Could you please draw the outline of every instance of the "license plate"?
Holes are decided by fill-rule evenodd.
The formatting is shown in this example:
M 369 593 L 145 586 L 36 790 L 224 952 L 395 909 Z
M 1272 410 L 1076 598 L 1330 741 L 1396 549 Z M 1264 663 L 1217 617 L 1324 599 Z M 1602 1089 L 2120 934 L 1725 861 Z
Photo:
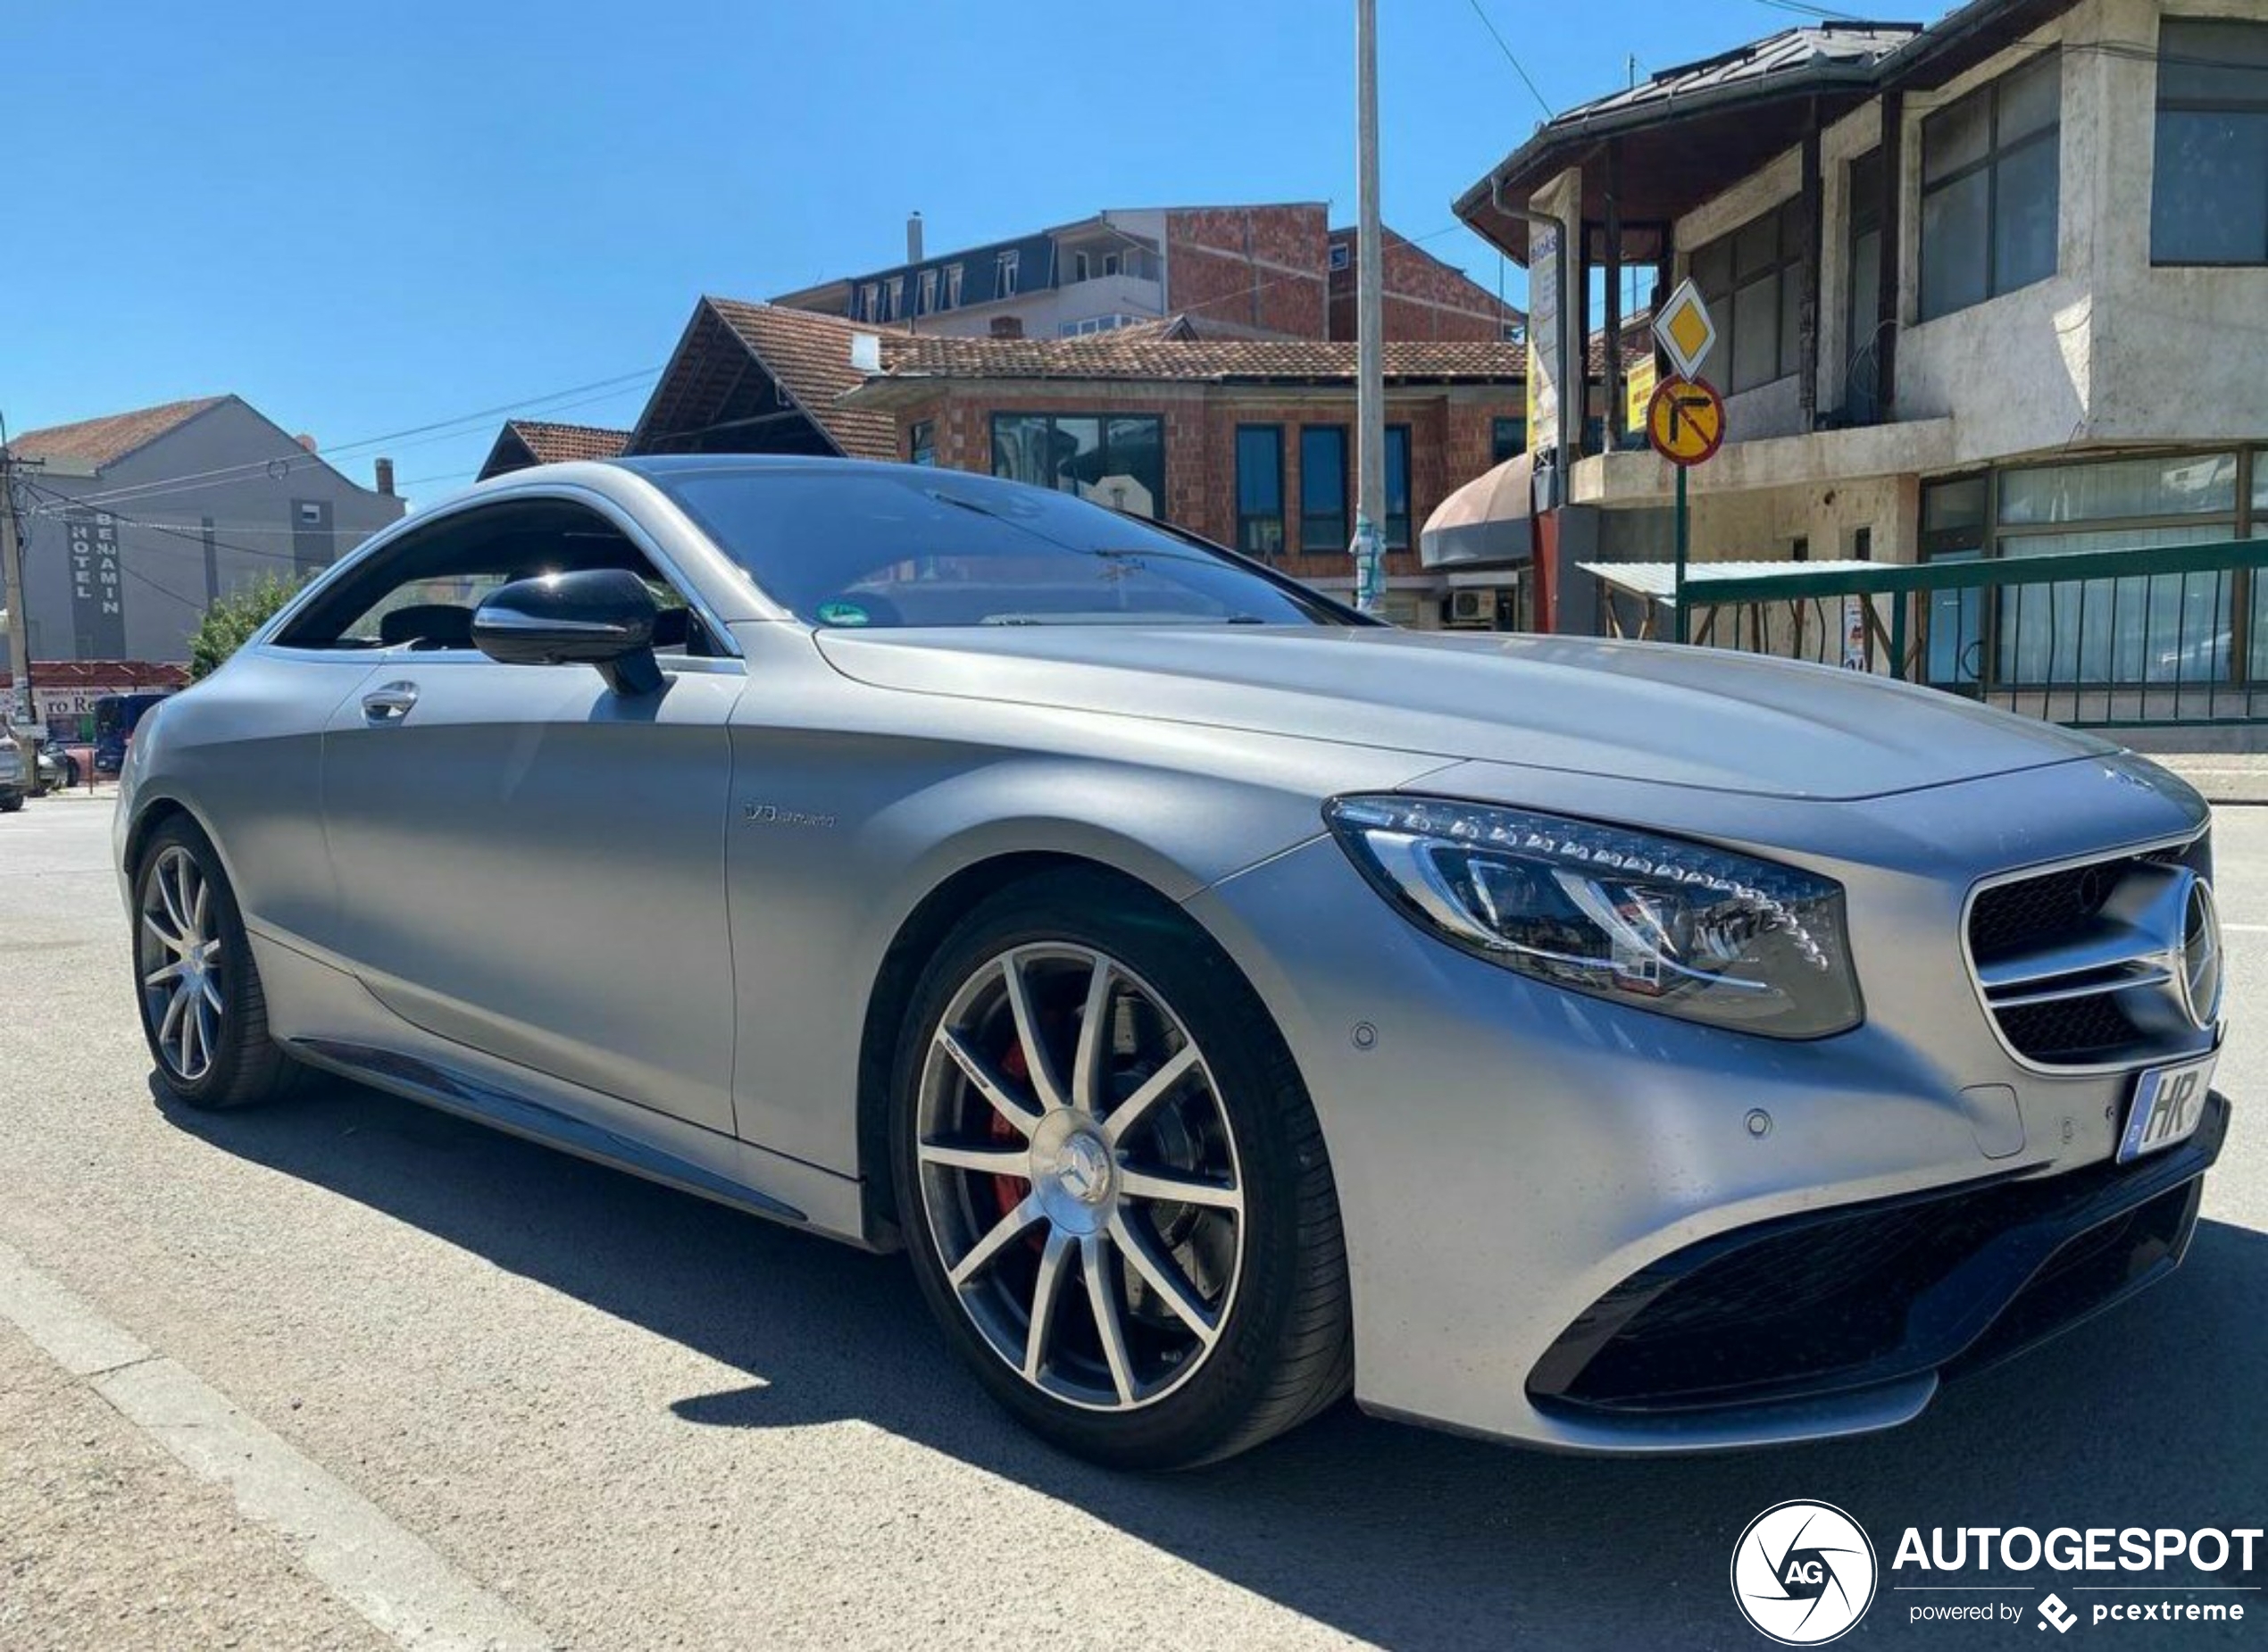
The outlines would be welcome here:
M 2140 1074 L 2116 1156 L 2123 1164 L 2178 1144 L 2192 1136 L 2203 1115 L 2216 1058 L 2210 1055 L 2193 1061 L 2147 1070 Z

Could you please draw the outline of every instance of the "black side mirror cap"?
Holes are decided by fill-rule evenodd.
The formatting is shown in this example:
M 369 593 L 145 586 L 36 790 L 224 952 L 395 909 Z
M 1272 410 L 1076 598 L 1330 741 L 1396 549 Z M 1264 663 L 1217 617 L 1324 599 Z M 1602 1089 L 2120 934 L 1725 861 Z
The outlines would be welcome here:
M 596 667 L 615 692 L 626 695 L 651 695 L 664 685 L 653 645 L 658 610 L 645 583 L 625 569 L 593 569 L 539 576 L 513 582 L 494 592 L 473 616 L 472 640 L 480 651 L 497 663 L 534 665 L 588 664 Z

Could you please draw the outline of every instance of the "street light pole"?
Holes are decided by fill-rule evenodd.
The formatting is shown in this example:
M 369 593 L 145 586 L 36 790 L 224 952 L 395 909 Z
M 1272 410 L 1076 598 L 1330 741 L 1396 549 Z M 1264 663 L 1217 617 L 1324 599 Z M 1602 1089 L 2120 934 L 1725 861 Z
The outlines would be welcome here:
M 1384 605 L 1383 523 L 1386 469 L 1382 358 L 1382 254 L 1380 204 L 1376 69 L 1376 0 L 1357 0 L 1358 196 L 1357 284 L 1358 490 L 1352 550 L 1356 582 L 1356 605 L 1366 613 L 1377 614 Z

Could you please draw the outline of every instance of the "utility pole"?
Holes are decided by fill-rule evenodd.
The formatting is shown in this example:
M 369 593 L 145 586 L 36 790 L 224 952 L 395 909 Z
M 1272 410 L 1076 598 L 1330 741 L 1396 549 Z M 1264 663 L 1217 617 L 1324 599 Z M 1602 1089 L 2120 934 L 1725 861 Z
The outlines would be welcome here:
M 4 597 L 12 679 L 8 716 L 29 788 L 38 789 L 36 747 L 28 731 L 34 717 L 29 657 L 29 630 L 22 574 L 14 481 L 17 468 L 36 468 L 40 462 L 18 460 L 5 446 L 0 446 L 0 596 Z
M 1382 254 L 1380 203 L 1376 67 L 1376 0 L 1357 0 L 1358 195 L 1357 284 L 1358 370 L 1358 487 L 1353 549 L 1356 582 L 1356 605 L 1364 613 L 1377 614 L 1384 606 L 1385 432 L 1382 355 Z

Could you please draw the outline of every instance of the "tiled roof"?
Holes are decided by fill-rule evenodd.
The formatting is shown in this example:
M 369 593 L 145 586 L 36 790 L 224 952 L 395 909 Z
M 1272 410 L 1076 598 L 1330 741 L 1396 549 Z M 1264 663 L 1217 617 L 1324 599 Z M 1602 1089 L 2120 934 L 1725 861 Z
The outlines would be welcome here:
M 629 439 L 630 431 L 533 420 L 507 420 L 504 430 L 518 439 L 538 463 L 611 458 L 621 455 Z
M 1642 309 L 1622 320 L 1621 364 L 1626 369 L 1652 358 L 1655 349 L 1652 330 L 1652 313 L 1650 309 Z M 1589 336 L 1587 347 L 1587 372 L 1593 377 L 1602 377 L 1605 371 L 1606 356 L 1605 329 L 1594 330 Z
M 1606 114 L 1667 107 L 1701 92 L 1822 69 L 1868 67 L 1921 32 L 1920 24 L 1854 21 L 1826 22 L 1792 29 L 1710 58 L 1662 71 L 1646 81 L 1559 113 L 1548 125 L 1561 126 Z
M 1130 380 L 1147 381 L 1201 382 L 1354 378 L 1358 347 L 1351 341 L 1192 338 L 1168 321 L 1071 338 L 1010 339 L 931 335 L 887 337 L 884 358 L 888 378 Z M 1388 341 L 1383 354 L 1388 380 L 1503 381 L 1524 377 L 1526 347 L 1510 342 Z
M 711 297 L 703 301 L 762 361 L 777 382 L 846 456 L 890 460 L 898 456 L 895 421 L 888 414 L 839 405 L 841 397 L 864 382 L 866 375 L 851 363 L 852 339 L 860 333 L 875 335 L 877 330 L 840 318 L 763 304 Z M 881 333 L 886 366 L 893 346 L 905 342 L 903 336 Z
M 71 461 L 100 469 L 150 443 L 229 397 L 224 396 L 182 400 L 111 415 L 24 432 L 9 442 L 11 451 L 22 457 Z

